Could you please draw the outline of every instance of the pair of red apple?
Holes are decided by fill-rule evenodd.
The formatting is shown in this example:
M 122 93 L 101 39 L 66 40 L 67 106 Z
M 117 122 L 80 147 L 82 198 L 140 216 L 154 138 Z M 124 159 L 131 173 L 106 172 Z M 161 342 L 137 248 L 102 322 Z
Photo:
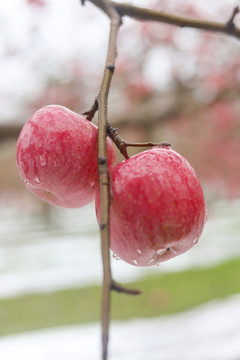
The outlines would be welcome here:
M 110 226 L 111 248 L 115 254 L 130 264 L 142 266 L 150 266 L 172 258 L 190 249 L 198 240 L 202 232 L 205 221 L 205 204 L 202 189 L 194 170 L 184 157 L 169 148 L 157 147 L 143 152 L 114 166 L 115 158 L 115 151 L 111 140 L 107 139 L 108 162 L 111 180 L 111 217 Z M 61 106 L 53 105 L 38 110 L 25 124 L 18 139 L 16 156 L 18 171 L 28 189 L 40 198 L 54 205 L 69 208 L 80 207 L 92 201 L 96 194 L 96 212 L 99 219 L 99 199 L 97 161 L 97 127 L 77 114 Z

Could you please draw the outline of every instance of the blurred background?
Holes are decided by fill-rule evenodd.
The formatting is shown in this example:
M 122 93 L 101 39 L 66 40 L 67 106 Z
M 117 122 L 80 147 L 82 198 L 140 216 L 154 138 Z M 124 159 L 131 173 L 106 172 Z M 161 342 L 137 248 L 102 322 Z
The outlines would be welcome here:
M 199 243 L 187 253 L 153 268 L 140 268 L 112 259 L 114 279 L 141 289 L 143 294 L 136 298 L 113 294 L 110 358 L 126 360 L 225 359 L 240 359 L 240 143 L 240 42 L 233 37 L 148 22 L 138 22 L 125 18 L 119 36 L 117 66 L 113 80 L 109 103 L 109 120 L 123 138 L 131 142 L 166 141 L 172 143 L 172 148 L 184 155 L 194 167 L 202 184 L 208 208 L 208 220 Z M 60 209 L 46 204 L 28 192 L 18 176 L 15 161 L 15 149 L 18 135 L 23 125 L 35 110 L 50 104 L 61 104 L 81 114 L 91 107 L 101 82 L 107 45 L 109 22 L 105 15 L 87 1 L 84 7 L 76 0 L 11 0 L 0 2 L 0 265 L 0 352 L 5 360 L 22 359 L 75 359 L 94 360 L 99 358 L 100 287 L 102 274 L 99 237 L 95 216 L 94 204 L 75 210 Z M 130 3 L 181 15 L 223 22 L 229 19 L 235 6 L 240 4 L 235 0 L 217 0 L 196 2 L 191 0 L 137 0 Z M 234 19 L 240 27 L 240 14 Z M 118 153 L 117 162 L 123 158 Z M 130 155 L 137 149 L 130 149 Z

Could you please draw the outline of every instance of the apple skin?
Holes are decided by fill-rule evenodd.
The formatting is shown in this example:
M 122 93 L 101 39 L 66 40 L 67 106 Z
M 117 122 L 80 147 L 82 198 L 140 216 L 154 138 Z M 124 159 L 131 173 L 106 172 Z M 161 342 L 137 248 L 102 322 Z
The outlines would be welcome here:
M 56 105 L 50 105 L 42 108 L 35 112 L 22 129 L 17 143 L 16 154 L 16 161 L 19 174 L 25 183 L 27 188 L 39 198 L 59 207 L 72 208 L 80 207 L 89 203 L 94 200 L 98 181 L 97 156 L 97 140 L 98 130 L 96 126 L 79 115 L 62 106 Z M 113 167 L 115 160 L 115 153 L 114 146 L 109 138 L 107 140 L 108 160 L 109 168 Z
M 112 168 L 111 173 L 110 238 L 111 249 L 115 255 L 130 264 L 138 266 L 150 266 L 158 264 L 185 252 L 197 243 L 205 225 L 206 210 L 203 192 L 195 171 L 184 157 L 169 148 L 157 147 L 140 153 L 120 163 Z M 99 192 L 96 192 L 96 213 L 99 221 Z

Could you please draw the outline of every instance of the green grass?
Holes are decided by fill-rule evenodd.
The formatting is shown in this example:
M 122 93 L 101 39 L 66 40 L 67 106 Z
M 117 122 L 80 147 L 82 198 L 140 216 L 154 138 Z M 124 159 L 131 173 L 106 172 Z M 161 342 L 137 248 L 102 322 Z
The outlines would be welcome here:
M 124 294 L 113 293 L 112 302 L 112 319 L 127 319 L 137 317 L 151 317 L 183 311 L 193 307 L 215 299 L 220 299 L 232 294 L 240 293 L 240 258 L 226 262 L 214 267 L 205 269 L 188 270 L 175 273 L 162 274 L 149 276 L 137 282 L 126 285 L 143 291 L 140 296 L 132 296 Z M 77 289 L 69 289 L 52 293 L 22 296 L 17 298 L 6 299 L 0 300 L 0 335 L 3 335 L 36 329 L 57 326 L 90 322 L 99 321 L 100 315 L 101 288 L 96 286 Z

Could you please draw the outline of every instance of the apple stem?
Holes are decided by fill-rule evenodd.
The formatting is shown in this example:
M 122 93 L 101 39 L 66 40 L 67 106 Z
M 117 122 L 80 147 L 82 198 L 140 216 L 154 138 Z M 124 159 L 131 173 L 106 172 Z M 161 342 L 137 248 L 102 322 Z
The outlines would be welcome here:
M 170 143 L 166 142 L 152 143 L 154 142 L 135 143 L 127 142 L 123 139 L 121 137 L 118 133 L 116 128 L 114 128 L 109 124 L 108 123 L 107 131 L 107 135 L 110 137 L 117 147 L 122 155 L 127 159 L 129 158 L 127 151 L 127 147 L 170 147 L 171 145 Z

